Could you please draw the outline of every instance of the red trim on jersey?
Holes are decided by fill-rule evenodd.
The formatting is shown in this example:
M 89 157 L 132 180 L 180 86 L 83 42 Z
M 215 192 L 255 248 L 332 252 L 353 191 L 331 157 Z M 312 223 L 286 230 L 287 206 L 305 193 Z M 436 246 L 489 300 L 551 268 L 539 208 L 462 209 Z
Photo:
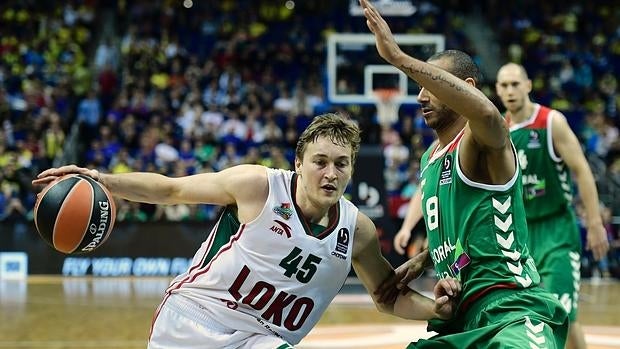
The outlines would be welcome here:
M 185 283 L 190 283 L 194 282 L 197 277 L 209 271 L 210 268 L 214 261 L 224 252 L 230 249 L 235 241 L 239 239 L 246 225 L 242 224 L 237 234 L 230 239 L 228 244 L 219 251 L 211 260 L 204 269 L 200 271 L 193 275 L 188 274 L 185 278 L 174 287 L 169 287 L 166 291 L 166 295 L 157 309 L 154 315 L 151 325 L 149 336 L 149 340 L 150 340 L 155 322 L 164 304 L 168 299 L 174 290 L 181 288 Z M 209 251 L 208 247 L 205 251 Z M 205 253 L 205 257 L 206 255 L 209 253 Z
M 331 207 L 330 207 L 328 216 L 330 220 L 330 225 L 327 226 L 325 230 L 316 236 L 319 240 L 330 234 L 335 229 L 338 224 L 340 220 L 340 212 L 339 208 L 340 204 L 340 200 L 336 204 Z
M 543 129 L 547 128 L 547 123 L 548 117 L 552 109 L 542 106 L 541 104 L 538 112 L 533 123 L 527 126 L 527 128 L 534 129 Z
M 296 201 L 297 181 L 298 176 L 295 172 L 292 177 L 290 188 L 291 190 L 291 196 L 294 208 L 298 215 L 299 220 L 304 228 L 306 235 L 316 238 L 321 240 L 332 233 L 340 220 L 340 200 L 329 208 L 328 219 L 328 226 L 320 233 L 314 236 L 310 223 L 303 213 L 302 209 L 298 205 Z
M 465 300 L 461 305 L 459 311 L 464 312 L 475 302 L 484 296 L 492 291 L 499 289 L 516 289 L 517 287 L 516 283 L 500 283 L 502 284 L 497 284 L 484 289 L 476 293 Z
M 240 228 L 238 233 L 229 240 L 228 244 L 223 247 L 219 251 L 211 260 L 204 269 L 200 271 L 193 275 L 193 276 L 189 281 L 188 279 L 188 283 L 191 283 L 195 281 L 197 277 L 209 271 L 210 268 L 214 261 L 224 252 L 228 250 L 232 247 L 233 243 L 239 239 L 246 225 L 247 224 L 242 224 Z M 180 288 L 180 284 L 176 289 Z
M 208 253 L 214 242 L 217 230 L 221 221 L 221 217 L 217 222 L 217 224 L 212 228 L 208 243 L 206 247 L 203 255 L 198 263 L 190 267 L 185 278 L 177 281 L 173 283 L 166 289 L 166 293 L 170 291 L 178 285 L 185 282 L 190 277 L 192 272 L 199 268 L 204 262 Z
M 434 156 L 435 154 L 439 149 L 440 147 L 440 144 L 438 141 L 434 148 L 429 155 L 428 160 L 429 158 L 429 163 L 430 161 Z
M 446 152 L 449 152 L 455 149 L 464 134 L 465 128 L 463 128 L 448 144 L 451 144 Z M 440 148 L 441 145 L 438 141 L 434 148 L 431 152 L 428 158 L 428 162 L 434 161 L 434 156 L 435 156 L 437 152 L 441 151 L 445 148 Z
M 463 131 L 458 134 L 453 142 L 448 149 L 447 153 L 448 152 L 450 152 L 456 149 L 462 138 L 464 134 L 464 131 Z

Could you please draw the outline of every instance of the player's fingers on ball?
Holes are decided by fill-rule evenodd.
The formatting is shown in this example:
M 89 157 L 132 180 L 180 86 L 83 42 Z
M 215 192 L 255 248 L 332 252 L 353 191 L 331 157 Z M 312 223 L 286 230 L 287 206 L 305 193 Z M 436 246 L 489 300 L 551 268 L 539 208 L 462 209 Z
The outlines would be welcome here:
M 42 172 L 37 175 L 37 178 L 42 178 L 47 176 L 51 174 L 56 169 L 54 168 L 50 168 L 52 169 L 48 169 Z
M 59 178 L 55 176 L 46 176 L 48 177 L 40 178 L 36 179 L 32 181 L 32 184 L 35 185 L 45 185 L 51 182 L 57 178 Z

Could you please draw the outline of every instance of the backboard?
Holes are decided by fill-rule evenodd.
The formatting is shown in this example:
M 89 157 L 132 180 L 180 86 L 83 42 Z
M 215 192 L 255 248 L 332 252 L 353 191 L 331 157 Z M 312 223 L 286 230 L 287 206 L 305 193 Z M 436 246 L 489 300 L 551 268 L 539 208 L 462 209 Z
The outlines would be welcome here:
M 397 98 L 400 104 L 417 104 L 418 85 L 402 72 L 385 61 L 378 55 L 373 34 L 342 33 L 334 33 L 328 36 L 327 49 L 327 90 L 330 103 L 339 104 L 374 104 L 377 100 L 376 94 L 372 92 L 379 89 L 399 89 L 399 94 Z M 435 34 L 396 34 L 395 38 L 401 49 L 408 54 L 420 59 L 425 60 L 436 52 L 445 50 L 445 39 L 443 35 Z
M 411 16 L 417 11 L 417 7 L 413 5 L 412 0 L 370 0 L 372 4 L 376 7 L 381 14 L 385 16 Z M 362 16 L 363 12 L 358 0 L 349 0 L 349 14 L 352 16 Z

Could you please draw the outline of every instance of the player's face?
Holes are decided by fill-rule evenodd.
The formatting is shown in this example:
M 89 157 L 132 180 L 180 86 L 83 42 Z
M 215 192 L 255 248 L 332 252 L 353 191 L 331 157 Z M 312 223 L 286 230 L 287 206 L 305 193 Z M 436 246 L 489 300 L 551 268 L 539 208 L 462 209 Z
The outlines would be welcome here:
M 452 123 L 452 121 L 458 118 L 457 114 L 425 88 L 422 87 L 418 95 L 418 101 L 426 124 L 431 128 L 435 130 L 439 130 Z M 427 62 L 445 70 L 448 70 L 450 63 L 445 59 L 440 59 Z
M 525 77 L 518 67 L 507 66 L 509 67 L 504 67 L 498 72 L 496 86 L 496 92 L 506 109 L 513 114 L 518 112 L 523 108 L 531 90 L 531 81 Z
M 343 194 L 352 174 L 352 149 L 350 145 L 342 146 L 334 144 L 329 138 L 319 136 L 315 142 L 308 143 L 304 152 L 302 159 L 296 158 L 295 163 L 296 171 L 300 175 L 300 179 L 298 183 L 309 201 L 314 205 L 324 208 L 330 207 L 336 203 Z

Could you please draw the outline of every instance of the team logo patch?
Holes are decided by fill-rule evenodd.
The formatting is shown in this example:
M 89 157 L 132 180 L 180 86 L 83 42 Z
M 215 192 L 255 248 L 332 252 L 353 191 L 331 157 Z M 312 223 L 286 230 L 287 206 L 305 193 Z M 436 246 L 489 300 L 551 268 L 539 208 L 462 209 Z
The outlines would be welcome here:
M 463 252 L 462 254 L 458 256 L 456 260 L 450 267 L 451 270 L 454 276 L 457 276 L 463 268 L 465 268 L 471 262 L 471 258 L 466 254 L 468 253 Z
M 452 183 L 452 163 L 453 159 L 451 154 L 449 154 L 444 157 L 442 167 L 442 172 L 441 170 L 439 185 L 443 185 Z
M 341 228 L 337 234 L 337 239 L 335 251 L 332 251 L 332 255 L 337 257 L 341 259 L 346 259 L 350 237 L 350 231 L 346 228 Z
M 275 225 L 274 223 L 270 229 L 272 231 L 280 235 L 284 235 L 288 238 L 291 238 L 291 227 L 287 225 L 287 224 L 283 222 L 278 220 L 274 220 Z
M 285 219 L 287 220 L 292 216 L 293 212 L 292 208 L 290 203 L 281 203 L 281 205 L 280 206 L 276 206 L 273 208 L 273 212 Z
M 541 146 L 539 138 L 539 134 L 535 131 L 534 130 L 530 130 L 529 136 L 529 140 L 527 146 L 527 148 L 531 149 L 540 148 Z

